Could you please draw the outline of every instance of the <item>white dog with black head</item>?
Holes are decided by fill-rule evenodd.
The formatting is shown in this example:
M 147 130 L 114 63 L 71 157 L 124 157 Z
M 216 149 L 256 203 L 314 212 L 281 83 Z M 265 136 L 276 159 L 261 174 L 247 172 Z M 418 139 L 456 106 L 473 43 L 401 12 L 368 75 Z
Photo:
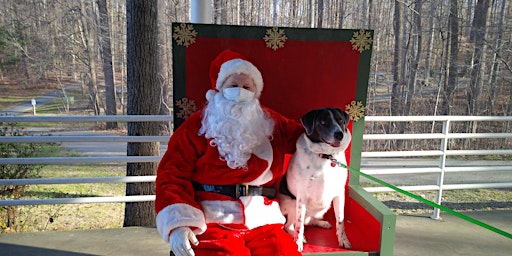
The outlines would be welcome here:
M 289 233 L 294 235 L 299 251 L 303 251 L 303 244 L 305 243 L 304 230 L 304 225 L 312 225 L 324 228 L 332 228 L 331 224 L 323 218 L 325 213 L 333 206 L 335 212 L 337 235 L 339 246 L 345 248 L 352 248 L 345 232 L 344 222 L 345 188 L 348 177 L 348 171 L 338 165 L 336 161 L 346 164 L 345 151 L 351 142 L 351 134 L 347 127 L 349 116 L 339 108 L 323 108 L 313 110 L 304 115 L 301 120 L 306 132 L 298 140 L 296 144 L 297 149 L 290 161 L 286 174 L 281 185 L 280 202 L 282 214 L 288 217 L 285 227 Z

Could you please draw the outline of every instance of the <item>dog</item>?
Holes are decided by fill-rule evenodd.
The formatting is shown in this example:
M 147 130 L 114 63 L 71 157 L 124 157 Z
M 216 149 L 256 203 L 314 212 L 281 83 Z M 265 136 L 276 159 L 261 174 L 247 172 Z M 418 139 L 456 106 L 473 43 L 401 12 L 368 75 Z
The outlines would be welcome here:
M 345 151 L 351 142 L 351 134 L 347 127 L 350 118 L 343 110 L 336 108 L 323 108 L 312 110 L 300 118 L 306 132 L 296 141 L 296 151 L 290 160 L 285 177 L 283 177 L 279 195 L 281 211 L 287 218 L 285 226 L 286 231 L 294 236 L 299 251 L 303 251 L 303 244 L 306 243 L 304 235 L 304 225 L 318 226 L 327 229 L 333 226 L 322 217 L 330 208 L 332 203 L 335 212 L 338 243 L 340 247 L 350 249 L 351 245 L 345 233 L 344 222 L 345 187 L 348 177 L 348 171 L 337 165 L 335 161 L 346 164 Z

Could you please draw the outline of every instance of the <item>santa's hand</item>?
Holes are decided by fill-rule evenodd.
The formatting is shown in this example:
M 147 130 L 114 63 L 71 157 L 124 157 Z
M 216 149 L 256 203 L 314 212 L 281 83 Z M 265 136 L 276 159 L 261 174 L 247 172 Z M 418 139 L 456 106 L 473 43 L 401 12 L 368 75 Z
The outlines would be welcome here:
M 169 238 L 171 251 L 177 256 L 196 256 L 192 248 L 191 249 L 191 244 L 198 245 L 198 241 L 195 235 L 189 227 L 181 227 L 174 229 L 171 233 Z

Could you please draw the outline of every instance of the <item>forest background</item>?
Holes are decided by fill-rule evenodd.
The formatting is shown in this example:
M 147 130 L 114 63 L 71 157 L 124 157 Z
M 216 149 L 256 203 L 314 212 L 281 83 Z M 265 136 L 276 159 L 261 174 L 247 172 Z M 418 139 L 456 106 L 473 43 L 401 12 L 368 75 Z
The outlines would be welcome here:
M 511 50 L 512 28 L 512 7 L 504 0 L 412 0 L 408 1 L 292 0 L 213 0 L 213 23 L 260 26 L 373 29 L 375 31 L 368 100 L 368 115 L 512 115 L 512 54 Z M 89 110 L 95 114 L 126 114 L 126 53 L 126 2 L 121 0 L 71 0 L 28 0 L 20 1 L 0 0 L 0 80 L 24 90 L 32 88 L 59 88 L 71 81 L 80 81 L 83 93 L 90 97 Z M 172 99 L 172 22 L 190 22 L 190 0 L 158 0 L 159 85 L 161 89 L 161 114 L 168 114 Z

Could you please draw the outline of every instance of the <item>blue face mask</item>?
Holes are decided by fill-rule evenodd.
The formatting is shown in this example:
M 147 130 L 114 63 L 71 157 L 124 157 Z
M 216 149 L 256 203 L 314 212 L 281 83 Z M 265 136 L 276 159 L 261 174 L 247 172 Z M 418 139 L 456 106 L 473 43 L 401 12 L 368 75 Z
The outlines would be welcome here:
M 251 91 L 238 87 L 234 87 L 232 88 L 224 88 L 222 91 L 224 96 L 227 100 L 239 102 L 249 101 L 255 97 L 255 93 Z

